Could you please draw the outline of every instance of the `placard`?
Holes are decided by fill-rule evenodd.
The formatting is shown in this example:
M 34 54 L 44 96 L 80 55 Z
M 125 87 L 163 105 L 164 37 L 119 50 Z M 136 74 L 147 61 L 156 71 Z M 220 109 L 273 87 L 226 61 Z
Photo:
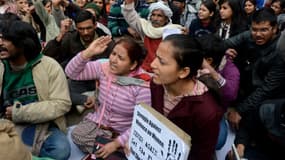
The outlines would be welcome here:
M 130 152 L 130 156 L 128 156 L 128 160 L 187 160 L 191 145 L 191 137 L 165 117 L 153 109 L 153 108 L 143 104 L 139 105 L 135 106 L 134 114 L 129 142 Z

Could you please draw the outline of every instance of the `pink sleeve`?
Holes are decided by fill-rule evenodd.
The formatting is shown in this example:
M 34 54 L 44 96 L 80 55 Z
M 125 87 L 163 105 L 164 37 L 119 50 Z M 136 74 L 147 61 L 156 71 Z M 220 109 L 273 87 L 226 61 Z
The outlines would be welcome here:
M 71 79 L 76 80 L 91 80 L 98 79 L 100 76 L 101 65 L 99 60 L 95 61 L 84 60 L 81 56 L 81 52 L 74 57 L 74 58 L 70 60 L 65 69 L 65 72 L 67 76 Z

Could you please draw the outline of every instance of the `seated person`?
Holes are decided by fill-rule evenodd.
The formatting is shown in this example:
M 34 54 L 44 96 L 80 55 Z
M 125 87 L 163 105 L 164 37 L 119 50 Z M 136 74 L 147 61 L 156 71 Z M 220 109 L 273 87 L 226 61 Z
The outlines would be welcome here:
M 65 70 L 68 77 L 74 80 L 99 80 L 99 106 L 95 106 L 95 112 L 88 114 L 74 129 L 71 134 L 74 143 L 85 153 L 92 153 L 94 146 L 94 141 L 97 136 L 105 136 L 112 139 L 112 141 L 108 143 L 96 152 L 97 156 L 105 158 L 109 156 L 113 152 L 125 145 L 128 139 L 129 129 L 131 126 L 134 108 L 135 104 L 144 103 L 150 105 L 150 92 L 148 80 L 150 80 L 150 78 L 146 72 L 140 68 L 145 56 L 142 47 L 137 43 L 130 39 L 122 39 L 116 42 L 108 60 L 103 60 L 89 61 L 95 56 L 101 54 L 107 47 L 107 46 L 111 41 L 111 36 L 102 36 L 91 43 L 89 47 L 78 54 L 69 62 Z
M 153 71 L 153 78 L 151 84 L 152 107 L 165 116 L 191 136 L 191 142 L 192 144 L 190 153 L 188 159 L 195 160 L 208 160 L 213 158 L 215 148 L 218 138 L 220 121 L 223 115 L 222 107 L 218 103 L 218 99 L 215 99 L 209 90 L 207 86 L 200 81 L 196 79 L 198 69 L 201 68 L 203 60 L 203 56 L 194 39 L 186 35 L 169 35 L 160 44 L 157 50 L 155 60 L 150 64 Z
M 70 109 L 71 104 L 66 77 L 61 67 L 56 61 L 51 58 L 41 54 L 41 45 L 37 33 L 31 25 L 23 21 L 15 20 L 8 23 L 2 21 L 2 35 L 0 43 L 1 50 L 0 55 L 0 86 L 1 90 L 0 105 L 0 113 L 15 123 L 17 127 L 21 128 L 20 135 L 24 143 L 28 146 L 32 148 L 33 155 L 44 157 L 48 157 L 59 160 L 68 160 L 70 153 L 70 145 L 65 135 L 66 125 L 64 116 Z
M 61 31 L 59 35 L 48 43 L 47 44 L 43 51 L 44 54 L 54 58 L 61 64 L 64 69 L 66 64 L 79 52 L 87 48 L 95 38 L 96 39 L 101 36 L 107 35 L 105 32 L 96 26 L 96 19 L 89 11 L 83 10 L 79 12 L 75 19 L 76 31 L 70 32 L 69 28 L 71 24 L 70 20 L 66 19 L 61 22 Z M 88 91 L 95 91 L 95 85 L 94 81 L 84 81 L 70 80 L 69 78 L 68 82 L 69 84 L 70 94 L 73 107 L 78 105 L 79 111 L 83 111 L 84 107 L 88 107 L 94 105 L 92 98 L 92 96 L 84 95 L 81 94 Z M 99 58 L 107 58 L 109 53 L 108 50 L 102 54 L 92 57 L 93 61 Z

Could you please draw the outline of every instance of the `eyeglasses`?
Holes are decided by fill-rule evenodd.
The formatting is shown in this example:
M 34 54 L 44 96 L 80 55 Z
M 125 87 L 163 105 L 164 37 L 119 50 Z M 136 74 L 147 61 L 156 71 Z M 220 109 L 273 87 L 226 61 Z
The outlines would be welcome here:
M 272 27 L 268 28 L 259 28 L 261 29 L 251 27 L 251 32 L 256 34 L 258 32 L 264 34 L 270 31 L 271 29 L 272 31 Z

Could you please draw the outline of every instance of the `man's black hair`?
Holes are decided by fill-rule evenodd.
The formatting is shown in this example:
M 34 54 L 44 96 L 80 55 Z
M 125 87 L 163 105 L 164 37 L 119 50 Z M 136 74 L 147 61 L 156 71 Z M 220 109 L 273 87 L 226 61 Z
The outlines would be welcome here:
M 11 21 L 9 26 L 5 25 L 2 30 L 2 34 L 3 38 L 12 42 L 17 48 L 22 49 L 24 55 L 27 60 L 27 61 L 31 60 L 35 58 L 40 54 L 41 50 L 41 46 L 40 41 L 36 32 L 32 26 L 28 23 L 24 22 L 20 20 L 14 20 L 16 21 Z

